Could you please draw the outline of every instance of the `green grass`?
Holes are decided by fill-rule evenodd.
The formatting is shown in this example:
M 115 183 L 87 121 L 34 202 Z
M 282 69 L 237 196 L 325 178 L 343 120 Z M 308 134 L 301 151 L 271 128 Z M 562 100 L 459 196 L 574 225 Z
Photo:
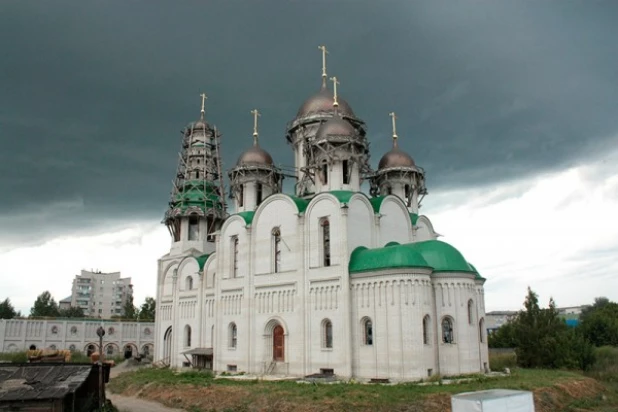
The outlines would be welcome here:
M 517 367 L 517 358 L 515 352 L 508 352 L 506 353 L 490 353 L 489 358 L 490 369 L 493 371 L 502 372 L 507 368 L 512 369 Z
M 574 372 L 562 371 L 514 369 L 511 376 L 500 378 L 488 378 L 482 375 L 473 376 L 470 382 L 451 385 L 429 385 L 425 386 L 409 383 L 394 385 L 366 385 L 354 383 L 330 384 L 301 384 L 289 381 L 260 381 L 256 380 L 240 381 L 225 379 L 214 379 L 210 374 L 192 371 L 179 373 L 168 369 L 147 368 L 138 371 L 123 374 L 112 380 L 107 387 L 114 392 L 121 392 L 131 387 L 135 389 L 149 385 L 155 385 L 165 390 L 179 389 L 186 385 L 201 387 L 221 388 L 233 386 L 243 388 L 243 398 L 238 400 L 239 406 L 249 405 L 266 394 L 272 399 L 284 399 L 288 402 L 303 404 L 319 402 L 333 403 L 343 409 L 353 409 L 360 404 L 366 407 L 393 408 L 400 405 L 418 402 L 431 394 L 445 393 L 449 394 L 496 388 L 530 390 L 567 380 L 583 379 L 582 375 Z

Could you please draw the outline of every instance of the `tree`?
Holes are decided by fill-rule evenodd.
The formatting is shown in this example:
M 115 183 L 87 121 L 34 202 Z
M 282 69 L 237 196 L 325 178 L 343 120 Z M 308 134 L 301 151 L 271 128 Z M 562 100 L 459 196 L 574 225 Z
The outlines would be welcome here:
M 512 322 L 511 338 L 516 349 L 518 366 L 533 368 L 541 367 L 550 368 L 575 367 L 583 369 L 587 369 L 594 361 L 592 345 L 579 330 L 569 329 L 564 320 L 559 317 L 555 302 L 551 298 L 547 309 L 539 308 L 538 297 L 529 287 L 524 304 L 525 309 L 519 312 Z
M 609 345 L 614 346 L 618 346 L 618 304 L 610 301 L 605 298 L 596 298 L 595 303 L 584 311 L 580 317 L 581 323 L 580 327 L 584 337 L 596 346 L 604 346 Z
M 45 291 L 37 297 L 32 308 L 30 312 L 30 317 L 57 317 L 59 314 L 58 306 L 54 299 L 51 295 L 49 291 Z
M 134 306 L 132 294 L 129 294 L 127 299 L 123 307 L 123 318 L 126 319 L 136 319 L 137 317 L 137 308 Z
M 12 319 L 18 316 L 18 312 L 16 311 L 11 303 L 9 298 L 6 298 L 5 300 L 0 303 L 0 319 Z
M 78 307 L 74 307 L 72 306 L 66 309 L 60 309 L 59 312 L 59 316 L 65 318 L 84 318 L 85 316 L 84 312 L 83 312 L 82 308 Z
M 144 302 L 141 306 L 139 312 L 139 319 L 144 320 L 155 321 L 156 301 L 153 297 L 146 297 Z

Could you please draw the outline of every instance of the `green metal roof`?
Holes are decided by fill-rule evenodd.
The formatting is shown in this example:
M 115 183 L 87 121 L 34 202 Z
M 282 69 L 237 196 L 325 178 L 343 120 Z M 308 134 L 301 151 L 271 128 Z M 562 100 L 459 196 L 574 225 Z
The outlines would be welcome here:
M 341 190 L 335 190 L 327 192 L 334 196 L 338 199 L 340 203 L 349 203 L 350 199 L 354 194 L 359 193 L 363 193 L 361 192 L 357 192 Z
M 409 212 L 410 218 L 412 225 L 416 225 L 417 221 L 418 221 L 419 215 L 414 213 L 410 213 Z
M 205 254 L 198 257 L 196 257 L 199 267 L 200 270 L 203 270 L 205 264 L 207 260 L 210 255 L 209 254 Z
M 283 194 L 286 196 L 290 198 L 296 205 L 299 211 L 299 213 L 304 213 L 309 203 L 309 200 L 307 200 L 291 195 Z
M 349 266 L 349 273 L 355 273 L 381 270 L 392 268 L 409 268 L 413 267 L 422 268 L 430 268 L 430 266 L 423 258 L 420 254 L 404 245 L 391 244 L 391 245 L 383 248 L 369 249 L 363 247 L 359 247 L 355 249 L 350 257 Z
M 389 242 L 385 247 L 372 249 L 361 247 L 356 248 L 350 256 L 349 267 L 349 273 L 376 271 L 385 269 L 410 267 L 430 268 L 435 272 L 455 272 L 474 273 L 479 280 L 484 280 L 478 273 L 474 267 L 469 264 L 457 249 L 445 242 L 434 240 L 411 243 L 401 245 L 396 242 Z
M 243 211 L 245 212 L 240 212 L 235 215 L 237 215 L 243 218 L 246 224 L 247 225 L 251 225 L 255 212 L 253 211 Z
M 461 253 L 455 248 L 449 244 L 438 240 L 430 240 L 426 241 L 406 244 L 405 246 L 414 250 L 421 254 L 423 257 L 434 270 L 434 272 L 466 272 L 475 273 L 475 271 L 467 262 Z
M 380 208 L 382 203 L 385 198 L 385 196 L 378 196 L 370 199 L 370 202 L 374 210 L 374 213 L 379 213 Z

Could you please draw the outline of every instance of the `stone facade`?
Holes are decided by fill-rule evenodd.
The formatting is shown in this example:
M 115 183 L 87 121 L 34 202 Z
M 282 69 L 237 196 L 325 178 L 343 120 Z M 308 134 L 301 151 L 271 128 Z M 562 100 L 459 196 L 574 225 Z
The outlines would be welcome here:
M 0 351 L 6 352 L 26 351 L 31 345 L 35 345 L 38 349 L 65 349 L 86 353 L 98 350 L 99 339 L 95 331 L 101 326 L 105 327 L 104 346 L 105 353 L 109 356 L 119 355 L 129 348 L 134 353 L 154 355 L 154 323 L 140 322 L 104 322 L 92 320 L 48 320 L 15 319 L 11 320 L 0 320 Z

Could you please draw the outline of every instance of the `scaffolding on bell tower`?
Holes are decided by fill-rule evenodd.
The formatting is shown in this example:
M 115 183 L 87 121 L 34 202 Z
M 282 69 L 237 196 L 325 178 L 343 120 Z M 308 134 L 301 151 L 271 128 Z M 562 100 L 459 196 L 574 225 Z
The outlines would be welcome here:
M 223 181 L 220 148 L 221 136 L 216 127 L 208 124 L 205 120 L 205 105 L 206 95 L 202 93 L 201 115 L 199 120 L 191 123 L 181 131 L 182 135 L 182 140 L 176 175 L 172 183 L 171 198 L 163 222 L 167 226 L 174 241 L 181 241 L 181 226 L 183 218 L 206 219 L 207 240 L 211 241 L 214 233 L 220 226 L 226 216 L 225 193 Z

